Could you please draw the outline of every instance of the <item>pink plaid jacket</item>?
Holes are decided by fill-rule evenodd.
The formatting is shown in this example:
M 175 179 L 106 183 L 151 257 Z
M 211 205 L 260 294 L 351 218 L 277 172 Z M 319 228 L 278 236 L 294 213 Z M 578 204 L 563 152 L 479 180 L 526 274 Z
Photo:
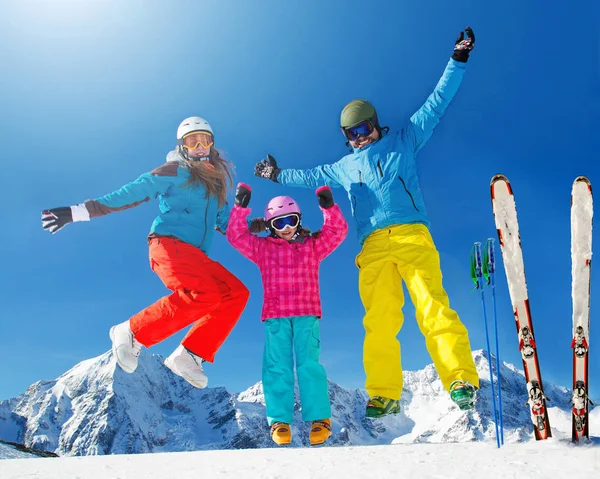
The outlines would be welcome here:
M 347 234 L 348 226 L 338 205 L 334 205 L 327 209 L 323 209 L 324 223 L 319 238 L 305 237 L 304 242 L 289 242 L 283 239 L 272 237 L 260 237 L 249 232 L 247 219 L 252 209 L 235 205 L 231 211 L 226 235 L 230 243 L 243 255 L 258 265 L 261 273 L 264 290 L 264 299 L 261 320 L 284 317 L 313 315 L 320 318 L 322 314 L 319 286 L 319 264 L 326 257 L 343 241 Z

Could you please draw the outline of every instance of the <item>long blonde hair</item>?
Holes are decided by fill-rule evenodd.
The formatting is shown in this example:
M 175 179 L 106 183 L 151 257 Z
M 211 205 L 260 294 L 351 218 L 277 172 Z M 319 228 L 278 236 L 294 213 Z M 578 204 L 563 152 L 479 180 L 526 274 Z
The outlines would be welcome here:
M 226 203 L 227 189 L 233 187 L 233 174 L 235 167 L 231 162 L 225 159 L 220 151 L 211 146 L 208 161 L 202 161 L 190 160 L 182 155 L 181 150 L 179 152 L 181 158 L 190 173 L 190 177 L 184 186 L 195 187 L 201 184 L 206 190 L 206 197 L 213 196 L 219 200 L 219 208 Z

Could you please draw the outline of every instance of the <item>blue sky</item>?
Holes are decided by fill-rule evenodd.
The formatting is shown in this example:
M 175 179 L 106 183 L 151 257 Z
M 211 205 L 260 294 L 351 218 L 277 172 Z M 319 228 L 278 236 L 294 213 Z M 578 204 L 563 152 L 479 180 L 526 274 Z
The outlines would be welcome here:
M 418 159 L 421 184 L 441 258 L 446 291 L 469 330 L 473 349 L 485 347 L 479 295 L 471 293 L 468 258 L 473 242 L 496 236 L 489 196 L 489 180 L 498 171 L 508 175 L 516 194 L 532 312 L 543 378 L 569 387 L 571 380 L 571 304 L 569 198 L 572 180 L 583 173 L 594 183 L 600 178 L 597 155 L 600 145 L 600 44 L 598 11 L 580 4 L 578 11 L 514 0 L 501 2 L 383 1 L 198 1 L 11 1 L 0 5 L 0 158 L 3 170 L 0 179 L 3 194 L 0 341 L 0 399 L 17 396 L 36 380 L 53 379 L 81 360 L 99 355 L 111 348 L 107 330 L 167 293 L 148 265 L 146 236 L 157 209 L 156 202 L 65 229 L 53 237 L 42 230 L 39 217 L 43 208 L 75 204 L 110 192 L 161 164 L 174 143 L 176 127 L 185 116 L 201 115 L 213 124 L 217 144 L 237 166 L 237 179 L 253 186 L 252 205 L 259 214 L 271 197 L 287 193 L 300 202 L 307 226 L 317 229 L 322 221 L 312 190 L 287 188 L 253 177 L 253 165 L 269 151 L 283 167 L 306 168 L 338 160 L 346 151 L 338 126 L 340 108 L 349 100 L 361 96 L 375 103 L 382 123 L 400 129 L 431 92 L 443 70 L 459 30 L 470 24 L 478 39 L 460 91 Z M 322 358 L 331 379 L 347 387 L 362 387 L 362 307 L 358 295 L 354 258 L 359 249 L 353 222 L 347 241 L 322 264 Z M 241 278 L 251 291 L 250 301 L 238 325 L 207 370 L 211 386 L 224 385 L 231 391 L 243 390 L 260 379 L 264 327 L 259 322 L 262 293 L 258 269 L 218 237 L 211 255 Z M 501 262 L 498 277 L 500 344 L 502 358 L 521 367 L 518 343 Z M 430 361 L 408 300 L 401 336 L 404 369 L 420 369 Z M 600 357 L 593 345 L 600 341 L 595 295 L 598 276 L 592 275 L 591 396 L 599 397 Z M 175 348 L 182 332 L 149 351 L 167 355 Z M 349 219 L 349 201 L 342 190 L 333 191 Z

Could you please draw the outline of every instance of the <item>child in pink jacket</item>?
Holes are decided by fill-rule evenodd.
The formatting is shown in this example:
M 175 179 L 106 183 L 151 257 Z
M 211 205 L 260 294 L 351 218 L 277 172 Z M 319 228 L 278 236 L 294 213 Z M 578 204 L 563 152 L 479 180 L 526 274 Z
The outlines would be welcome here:
M 294 409 L 294 352 L 304 421 L 312 421 L 310 436 L 311 445 L 322 444 L 331 436 L 331 411 L 326 373 L 319 361 L 320 349 L 320 336 L 318 320 L 322 315 L 318 279 L 320 262 L 334 250 L 346 237 L 348 226 L 339 207 L 335 204 L 329 187 L 321 187 L 316 192 L 324 218 L 323 230 L 313 235 L 301 226 L 301 211 L 295 201 L 287 196 L 274 197 L 266 207 L 265 222 L 270 235 L 266 237 L 253 236 L 248 227 L 248 217 L 251 211 L 248 207 L 251 191 L 249 186 L 238 183 L 234 205 L 231 211 L 227 232 L 228 241 L 246 257 L 258 265 L 261 273 L 264 290 L 264 300 L 261 319 L 265 322 L 266 335 L 263 359 L 262 378 L 268 423 L 271 427 L 271 438 L 279 445 L 291 444 L 291 426 Z

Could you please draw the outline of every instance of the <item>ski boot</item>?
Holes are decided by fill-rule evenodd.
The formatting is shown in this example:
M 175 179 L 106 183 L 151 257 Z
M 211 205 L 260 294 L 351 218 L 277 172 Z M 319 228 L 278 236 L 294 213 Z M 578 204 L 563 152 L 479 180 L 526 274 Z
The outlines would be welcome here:
M 313 420 L 310 432 L 310 445 L 319 445 L 324 443 L 332 434 L 331 427 L 331 423 L 330 419 L 326 419 L 314 421 Z
M 164 364 L 168 368 L 175 374 L 181 377 L 193 386 L 197 388 L 205 388 L 208 383 L 208 379 L 203 369 L 202 365 L 203 359 L 191 352 L 181 345 L 176 348 L 176 349 L 170 356 L 165 359 Z
M 292 433 L 290 425 L 286 423 L 280 422 L 276 422 L 271 425 L 270 431 L 272 439 L 276 444 L 280 445 L 290 445 L 292 438 Z
M 400 412 L 400 407 L 399 400 L 395 400 L 379 396 L 376 396 L 369 399 L 366 406 L 366 417 L 371 418 L 380 418 L 390 414 L 396 414 Z
M 468 382 L 458 380 L 451 382 L 450 389 L 450 395 L 453 402 L 459 406 L 460 410 L 469 410 L 474 408 L 475 396 L 476 388 Z
M 133 373 L 136 369 L 138 365 L 138 361 L 142 346 L 142 344 L 136 340 L 130 328 L 129 320 L 112 327 L 109 333 L 112 344 L 112 351 L 113 355 L 121 369 L 127 373 Z

